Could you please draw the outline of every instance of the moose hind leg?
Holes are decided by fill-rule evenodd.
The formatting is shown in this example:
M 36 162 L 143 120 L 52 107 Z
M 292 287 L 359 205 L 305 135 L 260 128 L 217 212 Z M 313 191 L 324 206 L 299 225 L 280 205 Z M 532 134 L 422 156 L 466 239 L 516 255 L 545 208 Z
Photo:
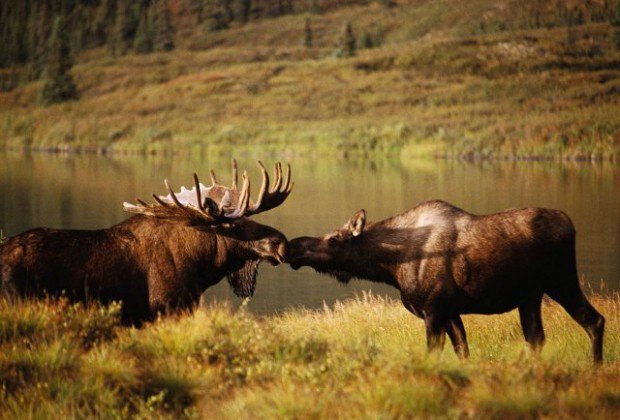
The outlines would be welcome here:
M 541 351 L 544 344 L 545 338 L 541 315 L 541 311 L 542 295 L 537 295 L 518 307 L 522 330 L 525 338 L 530 347 L 535 353 L 539 353 Z
M 560 304 L 569 314 L 586 332 L 591 340 L 591 344 L 593 360 L 596 364 L 602 362 L 603 356 L 603 340 L 605 319 L 590 303 L 582 292 L 576 279 L 574 284 L 565 288 L 549 291 L 548 295 Z
M 462 321 L 460 316 L 457 315 L 449 320 L 446 326 L 446 331 L 451 341 L 456 354 L 459 358 L 463 359 L 469 357 L 469 351 L 467 339 L 465 329 Z

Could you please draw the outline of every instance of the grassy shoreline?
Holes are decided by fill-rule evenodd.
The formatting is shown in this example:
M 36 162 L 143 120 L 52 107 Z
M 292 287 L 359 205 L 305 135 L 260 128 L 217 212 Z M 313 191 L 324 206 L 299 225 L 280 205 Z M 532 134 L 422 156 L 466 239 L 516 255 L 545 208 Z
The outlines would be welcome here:
M 605 364 L 593 369 L 587 336 L 557 304 L 544 303 L 543 318 L 547 333 L 547 343 L 540 358 L 527 352 L 515 312 L 499 316 L 465 316 L 473 356 L 467 361 L 458 361 L 449 347 L 439 356 L 426 356 L 423 325 L 395 301 L 367 294 L 322 310 L 292 309 L 280 315 L 258 317 L 241 310 L 234 312 L 225 305 L 216 305 L 179 317 L 163 319 L 140 330 L 118 327 L 119 306 L 85 308 L 64 303 L 42 302 L 11 304 L 0 300 L 0 415 L 4 418 L 35 418 L 99 416 L 116 417 L 318 418 L 503 417 L 567 417 L 612 418 L 620 415 L 620 296 L 592 296 L 592 302 L 606 317 Z

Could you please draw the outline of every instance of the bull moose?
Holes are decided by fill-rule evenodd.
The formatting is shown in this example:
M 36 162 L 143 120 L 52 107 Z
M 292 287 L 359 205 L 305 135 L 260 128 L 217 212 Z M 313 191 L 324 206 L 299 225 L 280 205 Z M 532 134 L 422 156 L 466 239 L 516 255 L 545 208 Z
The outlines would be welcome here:
M 108 229 L 90 231 L 37 228 L 10 238 L 0 246 L 0 286 L 4 294 L 22 296 L 56 295 L 65 294 L 72 300 L 84 301 L 94 299 L 104 302 L 123 301 L 122 318 L 124 323 L 140 325 L 162 311 L 186 309 L 197 303 L 203 291 L 227 276 L 235 295 L 243 297 L 251 296 L 255 290 L 257 270 L 260 261 L 267 261 L 274 265 L 283 263 L 288 240 L 276 229 L 251 221 L 247 217 L 275 208 L 284 202 L 292 190 L 290 165 L 284 178 L 281 164 L 276 164 L 274 170 L 274 185 L 270 188 L 268 175 L 261 162 L 262 184 L 255 204 L 250 198 L 250 179 L 244 171 L 242 188 L 238 188 L 237 163 L 233 160 L 232 187 L 226 187 L 219 184 L 211 170 L 211 187 L 205 187 L 194 173 L 194 186 L 189 190 L 183 187 L 177 195 L 165 180 L 169 195 L 163 196 L 153 195 L 155 202 L 150 204 L 138 199 L 137 205 L 123 203 L 126 211 L 138 214 Z
M 446 332 L 458 356 L 467 357 L 469 353 L 465 330 L 461 318 L 462 313 L 497 314 L 518 308 L 524 337 L 534 351 L 539 351 L 544 343 L 544 332 L 541 317 L 541 301 L 545 294 L 558 302 L 587 333 L 590 338 L 594 362 L 601 362 L 605 319 L 591 305 L 580 288 L 575 259 L 575 229 L 569 217 L 561 211 L 538 208 L 515 209 L 488 215 L 475 215 L 442 201 L 428 201 L 420 204 L 405 213 L 374 223 L 366 223 L 366 212 L 360 209 L 342 228 L 321 237 L 302 237 L 290 240 L 287 260 L 294 270 L 306 265 L 319 272 L 334 276 L 340 282 L 347 283 L 352 277 L 390 284 L 400 290 L 403 305 L 411 312 L 425 321 L 428 351 L 443 349 Z

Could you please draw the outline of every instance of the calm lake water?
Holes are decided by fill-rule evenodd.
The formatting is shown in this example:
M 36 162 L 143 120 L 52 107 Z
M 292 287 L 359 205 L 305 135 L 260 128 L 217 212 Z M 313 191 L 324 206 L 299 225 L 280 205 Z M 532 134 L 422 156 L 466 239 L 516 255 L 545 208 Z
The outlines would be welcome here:
M 385 160 L 356 162 L 291 158 L 295 189 L 284 205 L 255 218 L 279 229 L 290 238 L 302 235 L 319 235 L 339 227 L 358 209 L 365 208 L 370 220 L 378 220 L 404 211 L 427 199 L 443 199 L 474 213 L 488 213 L 514 207 L 537 206 L 560 209 L 568 213 L 576 224 L 578 265 L 580 275 L 597 286 L 603 281 L 607 290 L 620 290 L 620 166 L 609 164 L 532 162 L 476 162 L 425 160 L 405 162 Z M 221 181 L 229 182 L 230 162 L 225 158 L 194 160 L 186 158 L 29 155 L 7 153 L 0 155 L 0 227 L 7 237 L 34 227 L 45 226 L 58 228 L 89 229 L 107 227 L 128 217 L 122 210 L 122 201 L 132 201 L 137 197 L 148 199 L 152 192 L 164 193 L 163 179 L 167 177 L 175 188 L 192 184 L 192 173 L 197 172 L 206 182 L 209 168 L 215 169 Z M 364 281 L 351 282 L 348 286 L 339 286 L 333 279 L 315 274 L 309 269 L 294 271 L 287 266 L 277 267 L 261 265 L 257 290 L 248 308 L 257 313 L 271 313 L 298 306 L 318 307 L 368 290 L 397 297 L 394 289 Z M 206 292 L 207 299 L 238 301 L 224 281 Z M 260 181 L 254 158 L 243 158 L 238 160 L 241 168 L 248 168 L 255 186 L 254 198 Z M 263 160 L 269 167 L 277 160 L 266 156 Z

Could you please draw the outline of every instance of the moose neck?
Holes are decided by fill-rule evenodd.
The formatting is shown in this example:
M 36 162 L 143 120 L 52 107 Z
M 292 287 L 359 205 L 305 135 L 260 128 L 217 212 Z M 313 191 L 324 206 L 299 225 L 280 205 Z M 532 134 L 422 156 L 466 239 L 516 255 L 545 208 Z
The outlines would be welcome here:
M 234 271 L 244 265 L 246 261 L 258 258 L 251 248 L 252 242 L 246 242 L 230 238 L 220 235 L 216 235 L 217 243 L 217 258 L 215 263 L 217 269 L 226 272 Z
M 388 284 L 398 288 L 398 284 L 395 279 L 394 264 L 396 263 L 395 254 L 395 248 L 400 247 L 399 243 L 392 243 L 395 238 L 388 238 L 390 242 L 385 242 L 385 238 L 381 236 L 381 221 L 367 227 L 365 231 L 357 238 L 352 239 L 357 242 L 352 256 L 347 262 L 346 270 L 354 277 Z

